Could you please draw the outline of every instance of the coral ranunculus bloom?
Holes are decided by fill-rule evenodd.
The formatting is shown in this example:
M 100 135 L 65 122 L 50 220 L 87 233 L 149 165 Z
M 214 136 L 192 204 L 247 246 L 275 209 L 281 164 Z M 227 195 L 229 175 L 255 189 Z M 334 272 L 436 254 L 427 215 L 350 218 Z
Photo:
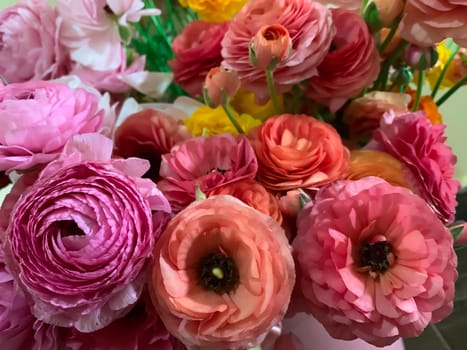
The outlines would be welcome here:
M 332 126 L 313 117 L 305 115 L 282 114 L 269 119 L 262 125 L 250 131 L 250 140 L 257 156 L 259 165 L 258 174 L 258 180 L 267 188 L 271 190 L 287 190 L 299 188 L 309 188 L 322 185 L 343 177 L 349 163 L 349 152 L 343 144 L 339 135 Z
M 287 309 L 295 279 L 294 265 L 289 244 L 280 225 L 270 217 L 246 205 L 230 195 L 219 195 L 193 203 L 173 218 L 158 240 L 154 250 L 154 265 L 151 272 L 149 283 L 154 305 L 167 328 L 189 348 L 241 350 L 259 345 L 271 328 L 282 319 Z
M 300 214 L 298 220 L 298 233 L 293 245 L 300 272 L 298 282 L 309 307 L 314 315 L 333 337 L 347 340 L 360 338 L 376 346 L 387 346 L 401 337 L 416 337 L 431 323 L 439 322 L 452 312 L 455 287 L 457 258 L 453 248 L 453 239 L 451 233 L 431 210 L 424 200 L 405 188 L 393 186 L 381 179 L 374 177 L 367 177 L 356 181 L 347 180 L 334 182 L 320 191 L 313 204 L 309 204 Z

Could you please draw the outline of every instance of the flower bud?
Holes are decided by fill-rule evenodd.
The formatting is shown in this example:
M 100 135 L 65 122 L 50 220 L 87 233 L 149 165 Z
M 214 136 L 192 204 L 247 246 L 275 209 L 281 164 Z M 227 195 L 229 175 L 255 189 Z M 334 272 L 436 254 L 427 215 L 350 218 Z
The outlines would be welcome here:
M 261 27 L 251 41 L 249 47 L 249 53 L 250 63 L 258 69 L 267 70 L 272 70 L 289 58 L 292 52 L 292 42 L 288 30 L 283 26 L 279 24 L 272 25 L 266 25 Z
M 404 8 L 405 4 L 404 0 L 371 0 L 367 2 L 367 3 L 364 9 L 363 8 L 362 16 L 369 27 L 373 31 L 377 31 L 384 27 L 391 27 L 391 26 L 399 15 L 401 14 Z
M 413 80 L 414 78 L 411 67 L 403 66 L 394 72 L 391 79 L 393 84 L 396 86 L 408 86 Z
M 236 72 L 226 70 L 222 67 L 215 67 L 210 70 L 206 76 L 203 88 L 203 95 L 205 102 L 209 107 L 214 108 L 218 106 L 227 104 L 229 99 L 234 96 L 240 87 L 240 81 Z
M 381 54 L 383 58 L 386 58 L 398 47 L 402 40 L 400 36 L 400 30 L 398 29 L 397 28 L 396 32 L 390 41 Z M 390 32 L 390 29 L 386 28 L 382 28 L 379 33 L 380 35 L 380 43 L 383 43 L 387 38 Z
M 434 47 L 419 47 L 411 43 L 406 49 L 404 53 L 404 59 L 407 64 L 413 68 L 419 70 L 424 70 L 433 67 L 436 63 L 438 59 L 438 53 Z

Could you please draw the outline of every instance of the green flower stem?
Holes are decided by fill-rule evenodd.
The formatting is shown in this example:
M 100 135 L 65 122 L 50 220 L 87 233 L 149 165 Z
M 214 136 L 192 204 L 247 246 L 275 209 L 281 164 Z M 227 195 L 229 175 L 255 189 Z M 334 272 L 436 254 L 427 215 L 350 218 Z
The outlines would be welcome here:
M 456 45 L 451 53 L 442 70 L 440 74 L 432 91 L 431 96 L 434 99 L 437 93 L 446 74 L 449 67 L 457 53 L 460 47 Z
M 265 74 L 266 72 L 266 77 L 269 93 L 273 108 L 275 114 L 277 115 L 281 114 L 281 112 L 278 100 L 274 82 L 274 73 L 272 69 L 266 69 Z
M 417 87 L 415 98 L 412 108 L 412 111 L 417 111 L 419 106 L 421 96 L 422 92 L 423 84 L 425 77 L 425 71 L 423 70 L 419 70 L 418 74 Z
M 236 119 L 228 103 L 228 102 L 222 105 L 222 106 L 232 124 L 233 124 L 235 128 L 240 134 L 244 134 L 244 132 L 242 128 Z
M 460 87 L 464 86 L 467 82 L 467 76 L 465 76 L 460 80 L 443 95 L 436 103 L 438 107 L 440 106 L 449 99 L 449 97 L 455 93 Z
M 374 85 L 374 90 L 380 90 L 385 91 L 386 89 L 389 72 L 391 65 L 398 59 L 405 49 L 408 44 L 408 41 L 402 41 L 397 47 L 391 54 L 383 63 L 381 71 L 377 80 Z

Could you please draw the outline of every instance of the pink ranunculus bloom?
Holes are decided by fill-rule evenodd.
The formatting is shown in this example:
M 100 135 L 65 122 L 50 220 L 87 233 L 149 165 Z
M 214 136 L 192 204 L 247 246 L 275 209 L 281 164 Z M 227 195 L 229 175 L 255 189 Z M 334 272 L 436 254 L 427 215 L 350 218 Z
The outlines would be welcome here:
M 90 333 L 82 333 L 72 328 L 65 335 L 65 342 L 67 349 L 74 350 L 127 350 L 131 349 L 144 350 L 185 350 L 186 348 L 174 337 L 169 333 L 159 317 L 157 315 L 146 292 L 129 313 L 122 318 L 116 320 L 108 326 L 100 330 Z
M 230 134 L 221 134 L 209 137 L 199 137 L 190 139 L 173 147 L 170 153 L 163 155 L 160 170 L 160 175 L 163 179 L 157 184 L 169 200 L 174 211 L 179 211 L 195 200 L 195 189 L 198 184 L 201 191 L 206 193 L 228 183 L 255 178 L 258 167 L 256 156 L 246 136 L 234 136 Z
M 339 7 L 355 13 L 358 14 L 360 13 L 362 2 L 361 0 L 314 0 L 316 1 L 328 6 L 328 7 L 332 8 Z
M 63 48 L 59 45 L 58 38 L 59 23 L 56 12 L 45 0 L 26 0 L 4 9 L 0 13 L 0 73 L 9 83 L 22 82 L 32 80 L 52 79 L 67 73 L 67 58 Z
M 202 91 L 203 83 L 210 69 L 219 66 L 222 61 L 221 50 L 221 42 L 227 29 L 227 23 L 210 23 L 199 20 L 195 20 L 184 27 L 182 32 L 174 39 L 172 46 L 174 53 L 174 59 L 168 62 L 174 74 L 174 81 L 193 97 L 202 96 Z
M 26 298 L 17 291 L 13 277 L 7 269 L 4 262 L 3 250 L 0 246 L 0 343 L 3 349 L 14 350 L 22 350 L 26 349 L 35 350 L 42 350 L 44 349 L 57 350 L 61 349 L 59 334 L 59 328 L 45 323 L 38 320 L 31 314 L 30 307 Z
M 155 307 L 167 328 L 189 348 L 236 350 L 250 348 L 260 344 L 273 326 L 278 324 L 286 312 L 295 280 L 295 272 L 289 244 L 281 227 L 274 219 L 246 205 L 232 196 L 220 195 L 195 202 L 176 215 L 171 221 L 157 242 L 154 251 L 154 262 L 149 283 L 152 299 Z
M 9 84 L 0 88 L 0 171 L 26 170 L 38 165 L 47 163 L 56 158 L 68 140 L 76 134 L 100 131 L 109 120 L 106 120 L 106 107 L 100 108 L 100 99 L 97 95 L 82 88 L 73 89 L 62 83 L 46 81 L 31 81 L 22 83 Z
M 122 64 L 122 57 L 115 52 L 120 52 L 121 46 L 118 25 L 127 25 L 127 22 L 139 21 L 142 16 L 159 14 L 160 10 L 141 10 L 144 3 L 140 0 L 57 0 L 56 7 L 62 22 L 60 30 L 60 43 L 70 51 L 71 60 L 96 71 L 106 71 L 118 69 Z
M 335 32 L 330 13 L 322 4 L 307 0 L 284 0 L 280 1 L 260 0 L 252 0 L 243 7 L 241 11 L 231 22 L 228 30 L 222 42 L 222 55 L 224 59 L 223 64 L 226 68 L 237 71 L 242 83 L 242 87 L 255 93 L 257 99 L 264 102 L 269 98 L 264 70 L 254 67 L 249 61 L 249 43 L 263 25 L 280 24 L 288 30 L 292 43 L 292 55 L 274 70 L 274 79 L 277 91 L 281 93 L 289 91 L 293 85 L 318 74 L 317 67 L 325 57 Z
M 126 314 L 141 294 L 145 279 L 145 267 L 151 256 L 154 243 L 167 221 L 170 205 L 152 181 L 140 178 L 148 168 L 147 161 L 135 158 L 110 160 L 113 141 L 99 134 L 76 135 L 67 143 L 61 156 L 42 170 L 38 179 L 22 195 L 12 211 L 8 227 L 2 238 L 6 264 L 21 291 L 31 305 L 31 311 L 36 318 L 47 323 L 64 327 L 73 327 L 82 332 L 90 332 L 103 328 L 116 319 Z
M 414 44 L 425 47 L 434 45 L 446 38 L 451 38 L 462 47 L 467 47 L 467 32 L 466 28 L 467 10 L 467 2 L 460 0 L 407 0 L 401 25 L 401 37 L 406 40 Z
M 455 288 L 457 257 L 453 248 L 453 239 L 449 231 L 432 211 L 423 199 L 407 189 L 393 186 L 378 177 L 368 177 L 356 181 L 346 180 L 334 182 L 320 191 L 312 205 L 306 206 L 299 216 L 297 237 L 293 243 L 297 265 L 300 271 L 298 284 L 312 313 L 324 326 L 332 337 L 348 340 L 359 338 L 379 347 L 391 344 L 401 337 L 417 337 L 430 322 L 439 322 L 452 312 Z
M 460 187 L 460 182 L 454 179 L 455 167 L 457 159 L 450 147 L 445 144 L 447 138 L 444 134 L 445 125 L 439 124 L 432 124 L 426 117 L 424 112 L 418 112 L 396 115 L 390 112 L 382 118 L 380 128 L 374 132 L 372 141 L 368 144 L 367 148 L 385 151 L 400 161 L 406 169 L 406 178 L 413 190 L 423 198 L 444 222 L 450 222 L 454 219 L 455 211 L 457 204 L 456 195 Z
M 372 83 L 378 76 L 380 69 L 380 57 L 374 41 L 364 20 L 358 15 L 342 9 L 333 9 L 332 18 L 337 29 L 337 33 L 333 40 L 335 48 L 328 53 L 318 68 L 318 74 L 309 80 L 307 96 L 315 101 L 327 106 L 334 112 L 344 105 L 347 100 L 357 96 L 363 88 Z
M 90 67 L 84 66 L 80 64 L 75 64 L 71 70 L 70 74 L 78 76 L 84 83 L 100 91 L 107 91 L 111 93 L 123 93 L 129 91 L 132 87 L 125 81 L 125 77 L 137 72 L 143 72 L 145 67 L 145 57 L 139 57 L 128 66 L 127 67 L 126 56 L 124 48 L 120 47 L 121 64 L 116 69 L 110 70 L 95 70 Z

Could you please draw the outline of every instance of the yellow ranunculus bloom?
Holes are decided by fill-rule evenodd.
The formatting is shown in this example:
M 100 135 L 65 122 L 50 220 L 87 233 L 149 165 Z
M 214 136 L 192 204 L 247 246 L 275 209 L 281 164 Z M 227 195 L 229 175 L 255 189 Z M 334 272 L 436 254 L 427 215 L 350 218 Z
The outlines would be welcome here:
M 264 121 L 275 114 L 271 100 L 269 100 L 266 104 L 262 105 L 257 105 L 255 102 L 255 98 L 254 94 L 243 89 L 240 89 L 236 94 L 231 101 L 231 103 L 235 110 L 241 113 L 245 113 L 250 115 L 259 120 Z M 278 99 L 280 107 L 283 108 L 283 96 L 278 94 Z
M 249 0 L 179 0 L 179 2 L 182 6 L 190 8 L 197 13 L 202 20 L 209 22 L 224 22 L 230 20 L 234 15 L 238 13 L 243 6 Z
M 188 118 L 183 121 L 184 124 L 191 133 L 195 136 L 206 135 L 210 136 L 224 133 L 239 134 L 221 106 L 213 109 L 207 106 L 201 106 Z M 261 124 L 260 120 L 255 119 L 251 116 L 247 114 L 239 114 L 233 110 L 234 114 L 243 131 L 246 133 L 252 128 Z

